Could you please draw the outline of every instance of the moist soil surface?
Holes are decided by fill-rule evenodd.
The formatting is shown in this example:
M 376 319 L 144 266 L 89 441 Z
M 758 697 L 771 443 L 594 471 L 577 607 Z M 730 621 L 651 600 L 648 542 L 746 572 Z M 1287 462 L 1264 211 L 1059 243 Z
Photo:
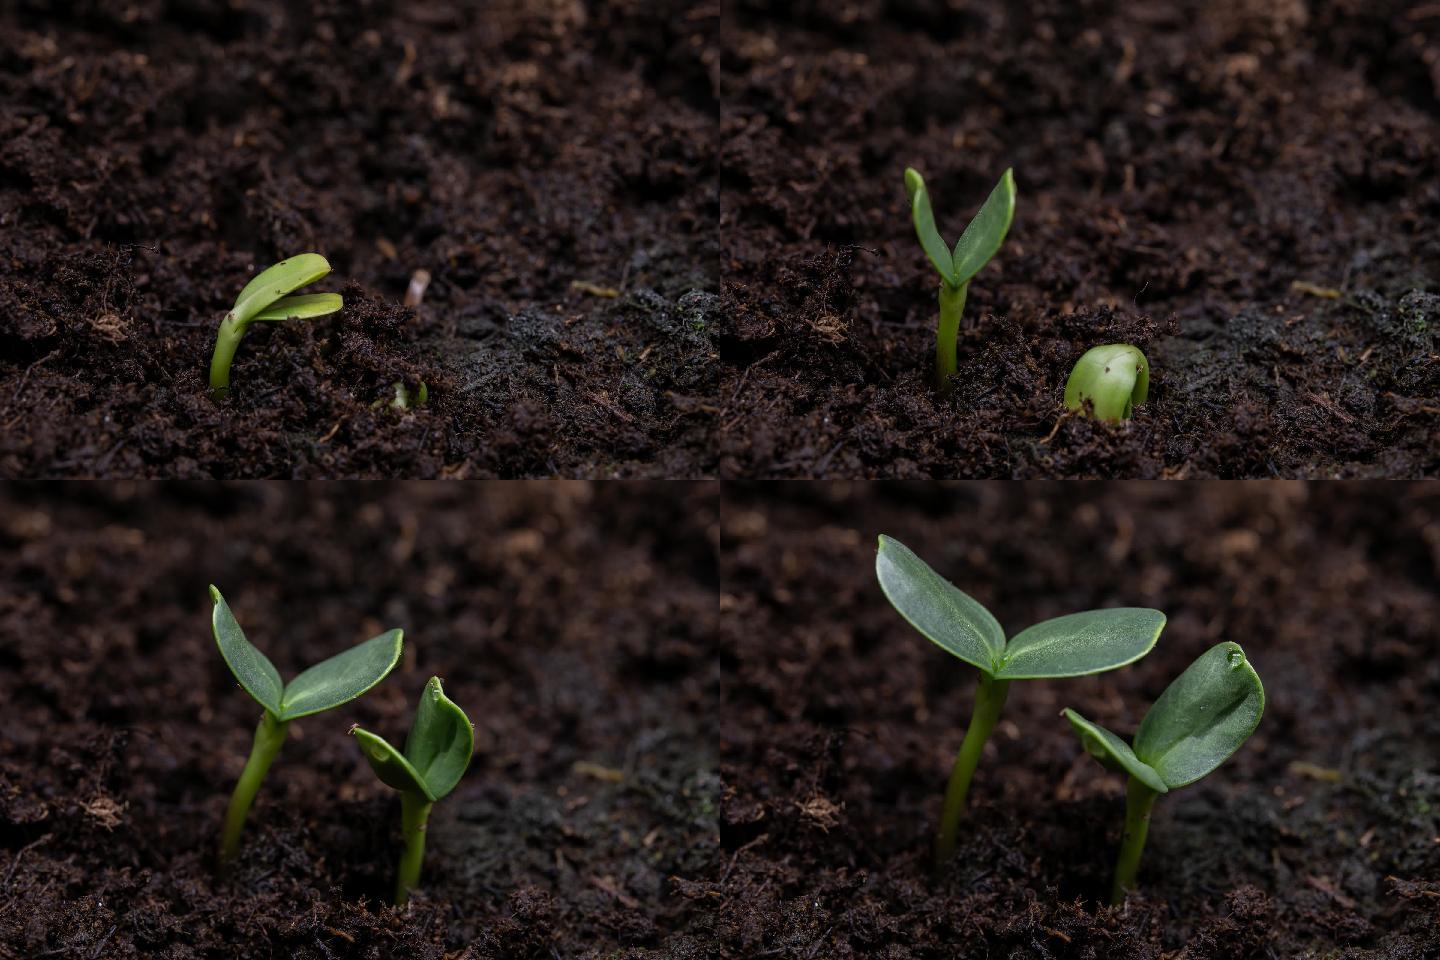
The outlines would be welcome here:
M 0 486 L 0 836 L 0 957 L 167 958 L 704 958 L 693 884 L 717 877 L 715 701 L 717 490 L 700 484 L 590 485 L 558 481 L 540 485 L 68 485 L 48 494 L 35 486 Z M 395 625 L 406 630 L 401 665 L 361 700 L 295 723 L 251 810 L 238 860 L 225 880 L 212 870 L 220 818 L 249 750 L 259 711 L 224 666 L 209 631 L 208 581 L 220 585 L 250 640 L 271 656 L 283 677 Z M 404 911 L 389 906 L 399 848 L 399 796 L 378 781 L 345 731 L 355 721 L 402 744 L 420 691 L 434 673 L 475 724 L 476 758 L 455 792 L 433 808 L 421 885 Z
M 853 476 L 1401 476 L 1434 473 L 1440 452 L 1440 7 L 1397 0 L 1207 0 L 1203 2 L 863 0 L 847 3 L 733 0 L 722 31 L 721 207 L 723 412 L 719 466 L 724 477 Z M 922 254 L 905 205 L 904 167 L 925 174 L 942 236 L 952 244 L 1007 166 L 1019 184 L 1015 221 L 998 257 L 971 282 L 952 393 L 942 400 L 931 390 L 938 278 Z M 1153 366 L 1149 398 L 1128 425 L 1107 427 L 1061 412 L 1065 377 L 1085 349 L 1114 341 L 1140 345 Z
M 711 329 L 718 300 L 716 175 L 717 4 L 676 0 L 487 0 L 483 3 L 181 0 L 18 2 L 0 6 L 0 475 L 145 477 L 526 476 L 695 476 L 712 474 L 717 365 Z M 245 282 L 263 267 L 305 250 L 325 254 L 335 271 L 311 290 L 342 292 L 344 311 L 316 321 L 254 325 L 239 348 L 228 403 L 211 402 L 205 379 L 217 325 Z M 391 408 L 397 382 L 430 395 L 424 409 Z M 418 306 L 404 305 L 417 270 L 431 276 Z
M 1440 659 L 1440 486 L 1255 484 L 1153 485 L 810 485 L 727 485 L 722 513 L 722 880 L 723 909 L 705 918 L 726 956 L 802 958 L 1420 958 L 1440 955 Z M 1154 652 L 1131 667 L 1072 681 L 1017 681 L 976 775 L 956 857 L 938 878 L 930 874 L 929 851 L 946 779 L 968 719 L 976 673 L 913 631 L 885 601 L 872 572 L 876 535 L 884 532 L 905 543 L 994 612 L 1009 633 L 1048 617 L 1101 606 L 1157 606 L 1170 618 Z M 1224 639 L 1241 643 L 1263 680 L 1268 701 L 1257 732 L 1207 779 L 1157 799 L 1137 890 L 1122 909 L 1105 906 L 1124 807 L 1124 782 L 1086 755 L 1060 712 L 1067 705 L 1128 739 L 1155 698 L 1200 653 Z

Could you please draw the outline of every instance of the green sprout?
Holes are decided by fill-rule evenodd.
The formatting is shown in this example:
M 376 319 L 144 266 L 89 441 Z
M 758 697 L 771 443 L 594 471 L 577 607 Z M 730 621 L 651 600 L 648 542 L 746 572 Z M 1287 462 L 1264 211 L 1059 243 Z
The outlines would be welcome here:
M 1235 753 L 1257 727 L 1264 709 L 1264 692 L 1260 679 L 1238 644 L 1224 641 L 1204 653 L 1167 687 L 1141 722 L 1131 747 L 1107 730 L 1068 708 L 1064 712 L 1088 752 L 1109 769 L 1128 774 L 1125 824 L 1111 892 L 1111 904 L 1122 904 L 1127 889 L 1133 888 L 1149 825 L 1151 808 L 1156 796 L 1201 780 Z
M 329 710 L 354 700 L 379 683 L 399 662 L 404 637 L 400 629 L 390 630 L 301 672 L 288 684 L 283 684 L 277 669 L 262 652 L 250 644 L 217 587 L 209 586 L 213 601 L 212 630 L 223 658 L 241 686 L 265 709 L 255 733 L 253 749 L 234 791 L 223 823 L 219 862 L 223 868 L 237 852 L 244 822 L 260 785 L 284 741 L 290 721 Z
M 1149 368 L 1145 356 L 1138 348 L 1127 344 L 1111 344 L 1091 348 L 1077 361 L 1067 381 L 1064 397 L 1066 409 L 1084 412 L 1086 399 L 1090 402 L 1094 417 L 1102 421 L 1115 422 L 1132 417 L 1134 405 L 1145 402 L 1148 394 Z
M 937 389 L 942 393 L 949 392 L 951 376 L 956 372 L 956 340 L 970 280 L 997 252 L 1009 229 L 1013 218 L 1016 191 L 1012 169 L 1007 169 L 979 211 L 963 232 L 952 251 L 939 234 L 923 177 L 914 168 L 906 168 L 905 184 L 913 221 L 920 244 L 941 278 L 939 297 L 940 317 L 937 331 L 935 376 Z
M 401 793 L 401 823 L 405 847 L 400 861 L 394 903 L 402 907 L 408 900 L 410 890 L 418 884 L 423 857 L 427 824 L 432 805 L 450 793 L 459 782 L 471 760 L 473 749 L 473 727 L 460 707 L 444 695 L 440 678 L 432 677 L 428 682 L 419 704 L 402 754 L 382 738 L 356 725 L 349 731 L 359 740 L 363 753 L 380 780 Z
M 282 261 L 265 270 L 247 283 L 220 325 L 210 367 L 210 385 L 213 398 L 222 399 L 229 393 L 230 369 L 236 351 L 250 323 L 261 321 L 282 321 L 290 319 L 311 319 L 334 313 L 343 307 L 341 295 L 330 293 L 284 296 L 320 279 L 332 271 L 328 261 L 318 254 L 305 253 Z
M 1058 617 L 1031 626 L 1009 639 L 993 615 L 978 602 L 952 585 L 900 542 L 881 535 L 876 560 L 876 574 L 883 591 L 895 610 L 927 639 L 979 670 L 978 686 L 970 723 L 951 772 L 935 844 L 935 860 L 937 869 L 952 856 L 972 776 L 1006 700 L 1010 683 L 1015 680 L 1062 678 L 1093 674 L 1121 667 L 1145 656 L 1154 646 L 1167 619 L 1161 611 L 1145 608 L 1098 609 Z

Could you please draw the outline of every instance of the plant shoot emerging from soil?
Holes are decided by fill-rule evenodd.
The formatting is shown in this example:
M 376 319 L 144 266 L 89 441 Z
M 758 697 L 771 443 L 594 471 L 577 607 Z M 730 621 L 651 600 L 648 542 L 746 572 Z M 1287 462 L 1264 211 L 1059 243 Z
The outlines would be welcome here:
M 923 177 L 913 167 L 905 170 L 905 184 L 913 221 L 920 244 L 941 278 L 939 297 L 940 316 L 937 330 L 935 376 L 936 387 L 942 394 L 949 391 L 951 377 L 956 371 L 956 340 L 970 280 L 997 252 L 1009 229 L 1013 218 L 1016 192 L 1012 169 L 1007 169 L 979 211 L 951 250 L 939 234 Z
M 875 573 L 886 596 L 898 612 L 926 638 L 980 671 L 971 721 L 954 764 L 947 790 L 934 849 L 937 869 L 953 855 L 958 825 L 965 806 L 969 786 L 984 746 L 999 717 L 1012 680 L 1074 677 L 1102 672 L 1134 662 L 1152 650 L 1167 619 L 1161 611 L 1145 608 L 1100 609 L 1062 616 L 1029 627 L 1007 640 L 1001 625 L 985 607 L 949 583 L 900 542 L 882 534 L 879 539 Z
M 399 907 L 408 901 L 410 890 L 418 884 L 423 857 L 427 824 L 432 805 L 450 793 L 459 782 L 470 762 L 473 750 L 473 727 L 462 710 L 444 695 L 440 678 L 431 677 L 422 695 L 402 754 L 382 738 L 356 725 L 349 731 L 359 740 L 362 751 L 377 775 L 384 783 L 400 792 L 402 832 L 405 846 L 399 865 L 394 903 Z
M 1066 383 L 1064 402 L 1066 409 L 1085 412 L 1085 401 L 1089 401 L 1094 418 L 1114 423 L 1131 417 L 1135 405 L 1143 403 L 1148 396 L 1149 368 L 1145 355 L 1137 348 L 1127 344 L 1111 344 L 1091 348 L 1077 361 Z
M 264 654 L 249 643 L 218 588 L 209 587 L 213 601 L 212 630 L 222 656 L 241 686 L 264 708 L 251 753 L 232 796 L 223 825 L 219 859 L 222 869 L 237 851 L 244 822 L 259 787 L 285 739 L 290 721 L 338 707 L 361 696 L 384 678 L 398 662 L 403 644 L 402 630 L 392 629 L 303 671 L 288 684 L 283 684 L 276 668 Z
M 268 268 L 247 283 L 220 325 L 210 367 L 210 388 L 215 399 L 223 399 L 229 392 L 230 367 L 239 344 L 250 324 L 259 321 L 283 321 L 289 319 L 311 319 L 334 313 L 343 307 L 341 295 L 330 293 L 285 296 L 293 291 L 323 278 L 332 270 L 327 260 L 318 254 L 306 253 L 285 260 Z
M 1258 726 L 1264 707 L 1264 693 L 1261 681 L 1239 645 L 1226 641 L 1205 652 L 1168 686 L 1144 718 L 1131 746 L 1069 708 L 1063 711 L 1088 752 L 1109 769 L 1128 774 L 1125 824 L 1111 892 L 1111 904 L 1122 904 L 1127 889 L 1133 888 L 1149 825 L 1151 808 L 1157 795 L 1193 783 L 1209 774 L 1235 753 Z

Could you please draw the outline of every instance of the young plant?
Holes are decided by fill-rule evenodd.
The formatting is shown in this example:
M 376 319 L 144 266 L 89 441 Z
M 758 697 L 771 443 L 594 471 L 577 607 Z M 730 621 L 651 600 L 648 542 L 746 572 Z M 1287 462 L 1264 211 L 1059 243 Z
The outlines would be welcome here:
M 1067 409 L 1084 412 L 1086 399 L 1090 401 L 1094 418 L 1114 423 L 1132 417 L 1134 406 L 1145 401 L 1148 394 L 1149 370 L 1146 358 L 1138 348 L 1127 344 L 1113 344 L 1094 347 L 1081 356 L 1072 370 L 1065 387 L 1064 402 Z
M 229 392 L 230 369 L 236 350 L 248 327 L 252 322 L 318 318 L 342 309 L 343 301 L 339 294 L 327 293 L 284 296 L 322 278 L 332 270 L 327 260 L 318 254 L 306 253 L 285 260 L 265 270 L 247 283 L 220 325 L 210 367 L 210 385 L 213 398 L 223 399 Z
M 235 855 L 245 820 L 260 785 L 283 742 L 291 721 L 338 707 L 361 696 L 384 678 L 399 661 L 404 637 L 400 629 L 390 630 L 301 672 L 288 684 L 284 684 L 272 662 L 248 641 L 218 588 L 209 586 L 213 601 L 212 630 L 223 658 L 241 686 L 264 708 L 250 755 L 233 794 L 223 824 L 219 859 L 222 867 Z
M 978 602 L 949 583 L 904 545 L 884 535 L 880 536 L 875 570 L 882 589 L 894 608 L 927 639 L 979 670 L 978 686 L 970 723 L 951 772 L 935 846 L 936 866 L 942 865 L 954 853 L 957 831 L 974 771 L 1003 707 L 1011 681 L 1071 677 L 1107 671 L 1136 661 L 1152 650 L 1167 619 L 1161 611 L 1145 608 L 1110 608 L 1070 614 L 1033 625 L 1008 639 L 995 617 Z
M 938 390 L 945 394 L 950 388 L 949 378 L 956 372 L 956 340 L 970 280 L 997 252 L 1009 229 L 1013 218 L 1016 191 L 1012 169 L 1007 169 L 975 217 L 967 226 L 952 251 L 938 233 L 927 189 L 922 176 L 911 167 L 905 170 L 905 184 L 913 221 L 922 248 L 940 276 L 939 306 L 940 312 L 936 343 L 935 381 Z
M 359 741 L 364 755 L 380 780 L 401 793 L 401 824 L 405 847 L 400 861 L 394 903 L 402 907 L 408 900 L 410 891 L 418 882 L 423 858 L 426 828 L 432 805 L 450 793 L 459 782 L 470 762 L 473 750 L 473 727 L 462 710 L 444 695 L 440 678 L 431 677 L 422 695 L 402 754 L 382 738 L 356 725 L 349 730 Z
M 1063 711 L 1087 751 L 1109 769 L 1128 774 L 1125 824 L 1111 892 L 1111 904 L 1122 904 L 1126 890 L 1134 887 L 1155 796 L 1201 780 L 1235 753 L 1257 727 L 1264 709 L 1264 692 L 1260 679 L 1238 644 L 1224 641 L 1204 653 L 1168 686 L 1142 721 L 1131 747 L 1110 732 L 1070 709 Z

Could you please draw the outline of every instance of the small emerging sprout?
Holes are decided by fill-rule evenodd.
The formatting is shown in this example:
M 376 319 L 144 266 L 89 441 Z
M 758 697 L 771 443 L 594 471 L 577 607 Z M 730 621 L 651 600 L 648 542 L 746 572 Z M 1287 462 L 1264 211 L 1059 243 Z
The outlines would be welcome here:
M 1114 734 L 1067 708 L 1064 712 L 1087 751 L 1109 769 L 1128 774 L 1125 824 L 1112 887 L 1111 904 L 1122 904 L 1127 889 L 1133 888 L 1149 825 L 1151 808 L 1157 795 L 1199 781 L 1233 755 L 1258 726 L 1265 704 L 1262 683 L 1238 643 L 1224 642 L 1205 652 L 1168 686 L 1143 719 L 1131 747 Z
M 223 824 L 219 859 L 222 869 L 236 853 L 245 820 L 260 785 L 284 741 L 290 721 L 338 707 L 357 698 L 379 683 L 398 663 L 404 638 L 401 629 L 390 630 L 301 672 L 288 684 L 283 684 L 277 669 L 262 652 L 250 644 L 217 587 L 209 586 L 213 601 L 212 630 L 223 658 L 239 683 L 265 710 L 256 731 L 253 749 L 234 791 Z
M 969 786 L 984 746 L 997 721 L 1013 680 L 1060 678 L 1093 674 L 1121 667 L 1142 658 L 1154 647 L 1167 619 L 1161 611 L 1147 608 L 1098 609 L 1062 616 L 1029 627 L 1009 639 L 991 613 L 978 602 L 949 583 L 904 545 L 883 534 L 880 538 L 875 570 L 882 589 L 894 608 L 927 639 L 979 670 L 978 688 L 969 725 L 952 770 L 935 845 L 936 868 L 952 857 L 958 824 L 966 802 Z
M 905 170 L 905 184 L 913 221 L 920 244 L 941 278 L 939 297 L 940 317 L 937 331 L 935 377 L 937 389 L 944 394 L 950 389 L 949 378 L 956 372 L 956 340 L 970 280 L 997 252 L 1007 233 L 1013 218 L 1016 191 L 1012 169 L 1007 169 L 975 217 L 967 226 L 952 251 L 939 234 L 923 177 L 913 167 Z
M 390 405 L 393 409 L 408 410 L 414 407 L 424 407 L 428 401 L 428 388 L 425 382 L 420 382 L 417 390 L 412 393 L 403 381 L 398 380 L 393 383 L 394 397 Z
M 418 884 L 423 857 L 427 824 L 432 805 L 450 793 L 459 782 L 471 760 L 473 749 L 473 727 L 462 710 L 444 695 L 440 678 L 431 677 L 422 695 L 402 754 L 382 738 L 356 725 L 349 732 L 357 738 L 367 760 L 381 781 L 400 792 L 402 832 L 405 844 L 397 875 L 395 906 L 407 903 L 411 888 Z
M 1127 344 L 1112 344 L 1094 347 L 1080 357 L 1067 380 L 1063 402 L 1067 409 L 1084 412 L 1086 399 L 1090 401 L 1094 417 L 1102 421 L 1115 422 L 1132 417 L 1134 406 L 1145 401 L 1148 394 L 1149 372 L 1147 359 L 1138 348 Z
M 282 261 L 265 270 L 247 283 L 220 325 L 210 367 L 210 386 L 214 399 L 222 399 L 229 393 L 230 367 L 239 344 L 250 324 L 259 321 L 283 321 L 289 319 L 311 319 L 334 313 L 343 307 L 341 295 L 330 293 L 284 296 L 327 275 L 331 269 L 327 260 L 318 254 L 306 253 Z

